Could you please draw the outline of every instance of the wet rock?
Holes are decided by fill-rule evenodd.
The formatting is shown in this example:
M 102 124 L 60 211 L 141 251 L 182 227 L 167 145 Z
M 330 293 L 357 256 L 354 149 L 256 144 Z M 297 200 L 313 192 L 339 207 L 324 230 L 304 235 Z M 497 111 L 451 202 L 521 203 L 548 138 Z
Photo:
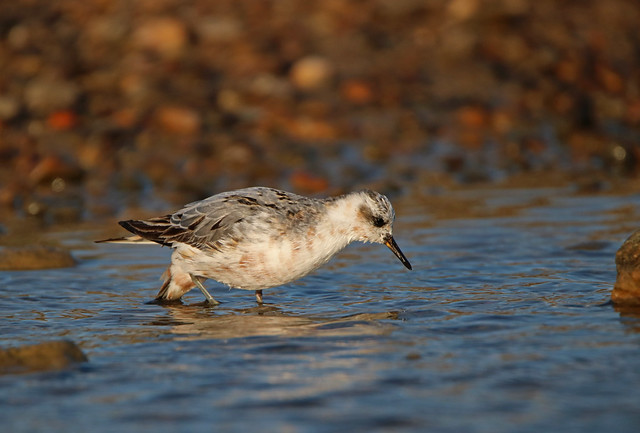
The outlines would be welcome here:
M 149 84 L 143 75 L 139 73 L 127 73 L 121 77 L 118 83 L 119 87 L 122 92 L 128 99 L 137 104 L 151 97 L 151 90 Z
M 608 247 L 609 243 L 605 241 L 598 241 L 593 240 L 587 241 L 571 245 L 567 247 L 568 250 L 581 251 L 599 251 L 604 249 Z
M 616 254 L 616 258 L 617 278 L 611 296 L 612 301 L 616 304 L 621 305 L 640 306 L 640 230 L 637 230 L 625 241 Z
M 77 121 L 77 117 L 73 111 L 67 110 L 60 110 L 51 114 L 47 119 L 47 124 L 51 129 L 61 131 L 70 129 L 74 127 Z
M 478 0 L 453 0 L 448 4 L 447 11 L 452 18 L 456 20 L 463 21 L 467 20 L 475 15 L 480 5 Z
M 329 182 L 326 178 L 314 175 L 310 173 L 302 171 L 295 171 L 290 178 L 290 182 L 295 189 L 310 194 L 314 194 L 326 191 L 329 186 Z
M 159 124 L 165 131 L 176 134 L 187 135 L 191 135 L 197 133 L 200 128 L 201 120 L 199 115 L 196 111 L 186 107 L 176 106 L 163 106 L 158 109 L 156 113 L 156 118 Z
M 51 182 L 57 178 L 75 181 L 80 179 L 84 173 L 75 161 L 68 161 L 56 155 L 49 155 L 40 159 L 27 176 L 30 182 L 35 185 Z
M 233 41 L 241 36 L 243 31 L 241 22 L 229 17 L 207 17 L 201 19 L 198 23 L 196 31 L 201 38 L 208 43 L 228 43 Z
M 75 102 L 79 95 L 79 89 L 77 85 L 71 82 L 56 78 L 44 76 L 35 78 L 26 86 L 24 93 L 24 99 L 28 108 L 34 113 L 43 114 L 70 107 Z
M 133 36 L 134 43 L 138 48 L 156 53 L 166 59 L 174 59 L 179 57 L 187 42 L 187 32 L 183 23 L 177 19 L 165 17 L 148 20 L 142 23 L 135 32 Z
M 57 268 L 71 267 L 75 266 L 76 262 L 72 255 L 68 251 L 54 247 L 40 246 L 30 246 L 28 247 L 6 247 L 0 250 L 0 270 L 31 270 Z
M 416 361 L 421 359 L 423 357 L 417 352 L 409 352 L 405 357 L 406 360 L 411 361 Z
M 11 207 L 14 203 L 19 194 L 19 193 L 15 185 L 4 185 L 0 187 L 0 206 L 7 207 Z
M 302 90 L 311 90 L 320 88 L 328 84 L 333 75 L 334 71 L 333 65 L 325 58 L 318 56 L 307 56 L 297 61 L 293 66 L 290 73 L 290 78 L 293 84 L 298 88 Z
M 372 87 L 367 83 L 361 80 L 347 80 L 341 87 L 341 92 L 344 98 L 350 102 L 355 104 L 364 105 L 370 103 L 374 100 L 374 93 Z
M 6 41 L 9 47 L 15 50 L 22 50 L 28 47 L 30 40 L 30 31 L 28 27 L 24 25 L 17 25 L 12 27 L 9 31 L 7 35 Z
M 45 342 L 32 345 L 27 345 L 4 349 L 0 349 L 0 374 L 22 373 L 31 372 L 57 370 L 67 368 L 73 364 L 88 361 L 87 357 L 75 343 L 67 340 Z
M 0 96 L 0 120 L 6 120 L 10 119 L 14 117 L 19 113 L 20 107 L 19 102 L 14 98 L 10 96 L 2 95 L 4 96 Z
M 455 129 L 455 135 L 458 142 L 464 147 L 468 149 L 482 149 L 485 139 L 490 118 L 488 111 L 484 107 L 476 106 L 466 106 L 459 108 L 456 114 L 457 123 Z

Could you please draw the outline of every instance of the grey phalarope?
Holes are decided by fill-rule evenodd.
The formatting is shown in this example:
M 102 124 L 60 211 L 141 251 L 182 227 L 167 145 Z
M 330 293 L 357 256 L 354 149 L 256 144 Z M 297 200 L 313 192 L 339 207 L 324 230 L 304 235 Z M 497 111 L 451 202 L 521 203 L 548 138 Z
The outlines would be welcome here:
M 206 279 L 213 279 L 235 289 L 254 290 L 258 304 L 263 302 L 262 290 L 285 284 L 300 278 L 317 269 L 353 241 L 370 242 L 386 245 L 409 270 L 413 269 L 392 236 L 392 226 L 395 215 L 391 204 L 385 196 L 373 191 L 366 190 L 323 199 L 310 198 L 266 187 L 252 187 L 222 193 L 188 204 L 175 213 L 151 219 L 120 221 L 120 225 L 135 235 L 127 237 L 102 240 L 96 242 L 141 243 L 156 243 L 174 248 L 170 265 L 164 275 L 165 279 L 156 297 L 156 301 L 176 301 L 194 287 L 198 287 L 209 303 L 218 304 L 201 283 Z

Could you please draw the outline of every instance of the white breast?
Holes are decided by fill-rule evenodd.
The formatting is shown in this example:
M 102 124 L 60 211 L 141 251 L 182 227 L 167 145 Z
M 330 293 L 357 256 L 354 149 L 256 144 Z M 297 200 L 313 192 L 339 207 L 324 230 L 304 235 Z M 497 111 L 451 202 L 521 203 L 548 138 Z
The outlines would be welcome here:
M 204 251 L 185 244 L 178 244 L 172 258 L 173 264 L 178 266 L 185 272 L 215 280 L 234 288 L 256 290 L 282 285 L 304 276 L 326 263 L 329 259 L 348 244 L 348 240 L 341 234 L 336 232 L 320 233 L 313 231 L 310 236 L 282 237 L 277 238 L 266 236 L 252 239 L 252 242 L 242 242 L 219 251 L 212 250 Z

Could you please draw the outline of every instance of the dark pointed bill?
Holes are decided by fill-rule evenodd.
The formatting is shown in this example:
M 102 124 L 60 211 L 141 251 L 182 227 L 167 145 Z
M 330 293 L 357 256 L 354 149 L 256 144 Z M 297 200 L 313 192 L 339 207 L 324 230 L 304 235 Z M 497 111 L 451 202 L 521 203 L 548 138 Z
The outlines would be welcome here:
M 388 236 L 390 237 L 386 238 L 384 243 L 398 258 L 407 269 L 412 270 L 412 266 L 411 265 L 398 246 L 392 236 Z

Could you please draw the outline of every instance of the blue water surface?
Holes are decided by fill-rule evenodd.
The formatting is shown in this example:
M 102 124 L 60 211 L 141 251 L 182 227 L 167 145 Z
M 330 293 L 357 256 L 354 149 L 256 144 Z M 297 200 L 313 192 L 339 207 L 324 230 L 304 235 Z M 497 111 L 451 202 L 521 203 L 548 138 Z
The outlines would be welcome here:
M 415 268 L 408 272 L 383 245 L 352 245 L 320 270 L 296 283 L 265 291 L 265 306 L 257 306 L 253 294 L 208 282 L 221 306 L 204 306 L 199 291 L 188 293 L 183 305 L 165 306 L 146 304 L 156 293 L 171 250 L 160 247 L 93 244 L 101 229 L 56 231 L 45 235 L 69 247 L 79 262 L 77 268 L 0 273 L 0 346 L 5 347 L 63 338 L 77 342 L 90 361 L 63 371 L 0 376 L 0 414 L 4 432 L 231 431 L 296 432 L 371 431 L 495 432 L 640 432 L 640 315 L 617 310 L 608 302 L 615 275 L 614 253 L 639 221 L 640 197 L 627 195 L 579 195 L 565 189 L 499 190 L 457 192 L 451 199 L 477 207 L 448 217 L 440 217 L 427 198 L 403 197 L 396 204 L 395 238 Z

